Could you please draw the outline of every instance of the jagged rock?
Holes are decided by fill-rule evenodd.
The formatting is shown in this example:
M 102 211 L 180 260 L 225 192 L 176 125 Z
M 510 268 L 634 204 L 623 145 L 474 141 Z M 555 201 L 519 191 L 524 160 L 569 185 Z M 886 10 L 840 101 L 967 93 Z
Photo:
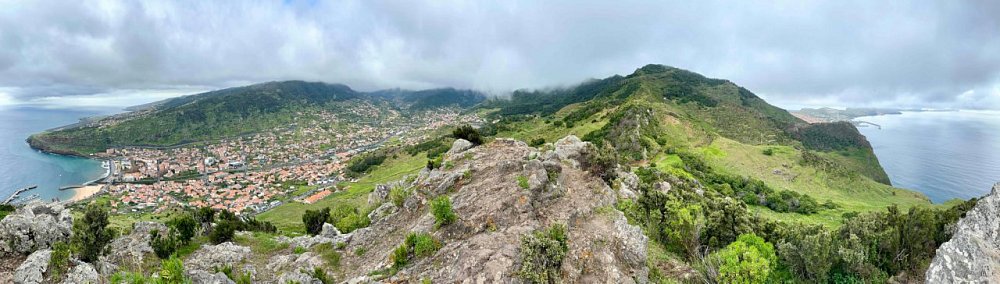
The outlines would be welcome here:
M 62 283 L 67 284 L 73 284 L 102 283 L 100 280 L 100 276 L 92 264 L 85 263 L 78 264 L 72 269 L 68 273 Z
M 636 192 L 638 189 L 639 183 L 639 179 L 637 175 L 631 172 L 620 171 L 615 175 L 618 177 L 617 181 L 619 186 L 618 191 L 619 198 L 626 199 L 634 199 L 638 198 L 638 194 Z
M 391 189 L 391 186 L 384 184 L 378 184 L 375 188 L 369 195 L 368 202 L 369 205 L 373 205 L 381 203 L 385 201 Z
M 72 214 L 59 203 L 45 203 L 33 201 L 20 208 L 0 221 L 0 258 L 17 254 L 27 254 L 37 250 L 51 248 L 51 245 L 57 242 L 64 242 L 68 240 L 72 232 Z
M 319 236 L 329 238 L 335 238 L 341 235 L 341 232 L 333 225 L 328 223 L 324 223 L 322 227 L 321 232 L 317 235 Z
M 453 142 L 452 146 L 447 153 L 448 156 L 459 154 L 473 147 L 473 143 L 463 139 L 457 139 Z
M 150 242 L 151 239 L 150 234 L 153 230 L 166 233 L 169 229 L 164 224 L 155 222 L 138 222 L 133 225 L 131 233 L 114 239 L 108 246 L 109 251 L 107 255 L 100 258 L 115 267 L 125 265 L 129 265 L 142 262 L 147 255 L 153 252 Z
M 672 188 L 672 184 L 666 181 L 662 181 L 662 182 L 657 183 L 654 185 L 654 189 L 665 194 L 669 192 Z M 696 189 L 697 194 L 702 195 L 700 194 L 704 194 L 701 192 L 697 192 L 698 189 Z
M 548 175 L 541 161 L 535 160 L 531 160 L 524 164 L 524 175 L 527 179 L 529 188 L 528 189 L 532 191 L 537 191 L 543 189 L 544 186 L 548 184 Z
M 568 136 L 556 141 L 554 152 L 557 157 L 563 161 L 569 161 L 573 167 L 579 167 L 579 161 L 583 156 L 587 148 L 588 143 L 582 141 L 577 137 L 573 135 Z
M 384 202 L 378 207 L 367 215 L 372 224 L 377 223 L 381 221 L 385 218 L 395 213 L 398 209 L 393 203 L 389 202 Z
M 436 186 L 432 192 L 435 195 L 445 194 L 451 191 L 455 185 L 458 179 L 460 179 L 463 175 L 463 173 L 459 171 L 455 171 L 450 173 L 444 174 L 437 186 Z
M 290 283 L 313 284 L 322 284 L 321 281 L 304 272 L 300 271 L 289 271 L 281 274 L 278 280 L 279 283 Z
M 21 284 L 31 284 L 42 283 L 44 280 L 44 273 L 46 272 L 52 251 L 47 249 L 43 249 L 34 252 L 14 271 L 14 283 Z
M 980 199 L 977 203 L 956 225 L 956 230 L 952 238 L 937 249 L 936 254 L 926 272 L 925 276 L 927 283 L 1000 283 L 1000 226 L 996 225 L 1000 222 L 1000 182 L 993 186 L 990 194 Z
M 312 272 L 314 268 L 324 266 L 324 260 L 317 254 L 310 252 L 306 252 L 301 254 L 280 255 L 272 257 L 269 261 L 267 269 L 274 271 L 276 275 L 285 272 L 301 271 Z
M 189 270 L 187 273 L 188 277 L 190 277 L 192 284 L 235 284 L 235 282 L 227 277 L 224 273 L 220 272 L 213 273 L 203 270 Z
M 185 268 L 190 271 L 199 270 L 211 271 L 217 267 L 239 267 L 239 264 L 249 256 L 251 252 L 250 248 L 233 244 L 228 242 L 217 245 L 207 245 L 203 246 L 192 254 L 185 263 Z
M 419 187 L 397 212 L 353 233 L 353 237 L 347 245 L 344 256 L 340 266 L 353 268 L 339 275 L 349 283 L 389 282 L 398 283 L 427 279 L 443 283 L 520 283 L 516 273 L 520 266 L 520 240 L 523 235 L 557 224 L 566 224 L 570 248 L 560 273 L 563 283 L 630 283 L 647 281 L 646 254 L 646 239 L 639 228 L 629 225 L 621 212 L 607 213 L 606 208 L 612 208 L 618 198 L 602 179 L 583 169 L 566 165 L 580 162 L 587 157 L 582 151 L 589 151 L 589 145 L 574 137 L 561 139 L 557 150 L 543 152 L 535 159 L 524 159 L 536 150 L 519 141 L 504 138 L 470 150 L 472 159 L 456 159 L 453 169 L 437 169 L 418 176 L 415 182 Z M 381 271 L 391 266 L 390 255 L 412 232 L 427 232 L 444 245 L 432 255 L 411 259 L 409 264 L 392 276 L 384 274 L 368 274 L 374 271 Z M 460 217 L 458 222 L 435 229 L 433 217 L 425 203 L 436 196 L 433 189 L 447 180 L 449 176 L 468 168 L 473 176 L 462 180 L 461 188 L 447 193 L 451 199 L 453 211 Z M 530 190 L 522 189 L 516 181 L 519 175 L 528 178 Z M 287 277 L 297 274 L 289 270 Z

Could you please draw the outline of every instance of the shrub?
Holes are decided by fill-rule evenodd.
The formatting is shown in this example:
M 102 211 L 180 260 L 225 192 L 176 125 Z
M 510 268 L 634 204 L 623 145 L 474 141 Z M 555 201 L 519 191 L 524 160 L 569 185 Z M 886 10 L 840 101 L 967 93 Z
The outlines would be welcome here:
M 517 273 L 518 276 L 530 283 L 557 283 L 560 275 L 559 271 L 563 260 L 567 254 L 568 250 L 567 237 L 565 230 L 565 226 L 560 224 L 556 224 L 547 229 L 537 231 L 521 237 L 520 256 L 521 266 Z
M 330 213 L 329 207 L 317 210 L 306 210 L 302 218 L 307 233 L 312 235 L 316 235 L 320 233 L 322 229 L 323 224 L 329 219 Z
M 355 211 L 337 220 L 335 226 L 343 233 L 349 233 L 361 228 L 367 227 L 371 222 L 367 215 L 363 212 Z
M 214 219 L 216 212 L 215 210 L 209 207 L 200 207 L 194 212 L 194 217 L 198 222 L 203 224 L 210 223 L 214 222 Z
M 150 244 L 153 249 L 155 254 L 161 259 L 166 259 L 170 257 L 175 251 L 177 247 L 177 237 L 172 233 L 163 232 L 162 234 L 159 230 L 152 230 L 150 233 Z
M 185 214 L 180 217 L 171 220 L 168 224 L 177 234 L 177 240 L 182 244 L 187 244 L 194 236 L 198 223 L 192 215 L 188 214 Z
M 227 242 L 232 240 L 236 230 L 238 229 L 241 224 L 236 221 L 226 220 L 218 223 L 212 231 L 209 237 L 212 243 L 217 244 Z
M 392 187 L 389 192 L 389 199 L 394 205 L 398 207 L 402 207 L 406 199 L 411 195 L 412 191 L 411 189 L 403 187 Z
M 736 241 L 709 256 L 710 262 L 717 266 L 717 274 L 715 280 L 719 283 L 766 283 L 773 270 L 775 270 L 778 264 L 777 259 L 773 245 L 765 241 L 761 238 L 751 233 L 740 235 Z
M 545 144 L 546 142 L 544 138 L 535 138 L 530 141 L 529 146 L 533 147 L 537 147 Z
M 52 253 L 48 265 L 50 275 L 52 279 L 60 279 L 67 271 L 70 262 L 71 246 L 63 242 L 59 242 L 52 245 Z
M 12 205 L 6 204 L 0 204 L 0 220 L 3 220 L 6 216 L 15 211 L 16 208 Z
M 153 281 L 159 283 L 189 283 L 192 281 L 186 277 L 184 273 L 183 261 L 175 256 L 161 262 L 161 266 L 160 277 L 159 281 Z
M 427 233 L 410 233 L 406 238 L 403 244 L 397 247 L 390 255 L 390 260 L 393 264 L 393 268 L 397 269 L 401 268 L 409 263 L 409 261 L 415 258 L 426 257 L 433 255 L 438 250 L 442 247 L 442 244 Z
M 773 148 L 768 148 L 764 150 L 763 149 L 762 153 L 767 156 L 772 156 L 774 152 Z
M 439 227 L 453 223 L 457 219 L 457 215 L 453 211 L 451 202 L 449 197 L 442 195 L 432 200 L 431 205 L 431 209 L 436 221 L 435 226 Z
M 107 245 L 114 237 L 114 232 L 107 227 L 109 223 L 107 211 L 102 207 L 96 204 L 91 204 L 86 207 L 83 217 L 76 220 L 73 225 L 73 241 L 74 245 L 78 250 L 78 257 L 85 262 L 93 262 L 97 260 Z
M 470 142 L 474 145 L 481 145 L 483 142 L 482 138 L 477 130 L 469 125 L 464 125 L 457 128 L 452 133 L 455 138 L 462 139 L 466 140 Z
M 523 189 L 527 189 L 530 187 L 529 184 L 527 177 L 520 175 L 518 177 L 517 175 L 517 180 L 518 186 L 522 188 Z

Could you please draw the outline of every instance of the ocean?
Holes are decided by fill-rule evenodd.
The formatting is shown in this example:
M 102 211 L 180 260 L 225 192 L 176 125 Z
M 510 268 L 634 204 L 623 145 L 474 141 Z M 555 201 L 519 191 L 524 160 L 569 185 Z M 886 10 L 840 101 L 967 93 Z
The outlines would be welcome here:
M 982 196 L 990 192 L 993 184 L 1000 181 L 1000 112 L 988 111 L 950 111 L 946 112 L 905 112 L 900 115 L 890 115 L 863 117 L 854 119 L 879 124 L 881 129 L 871 126 L 859 128 L 872 144 L 875 153 L 894 186 L 919 191 L 930 197 L 933 202 L 938 203 L 956 198 L 965 199 Z
M 55 198 L 66 200 L 73 196 L 74 190 L 57 190 L 62 186 L 82 184 L 102 177 L 106 171 L 101 165 L 101 161 L 59 155 L 47 154 L 31 149 L 24 140 L 30 135 L 52 128 L 77 122 L 81 118 L 95 115 L 115 113 L 119 109 L 95 110 L 75 110 L 18 107 L 14 108 L 0 108 L 0 200 L 5 199 L 18 189 L 35 185 L 39 187 L 21 194 L 19 200 L 35 195 L 42 200 L 51 200 Z

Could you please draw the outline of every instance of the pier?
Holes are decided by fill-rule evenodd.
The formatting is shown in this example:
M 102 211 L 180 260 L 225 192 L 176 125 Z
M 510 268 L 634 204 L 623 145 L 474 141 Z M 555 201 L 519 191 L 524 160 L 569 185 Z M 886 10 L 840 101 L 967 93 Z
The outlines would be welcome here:
M 854 125 L 859 127 L 863 127 L 867 125 L 873 126 L 879 128 L 877 129 L 881 129 L 881 126 L 878 124 L 872 123 L 872 122 L 856 120 L 852 120 L 854 121 L 851 121 Z
M 2 202 L 4 204 L 8 204 L 14 200 L 21 194 L 30 190 L 34 189 L 38 187 L 37 185 L 33 185 L 28 187 L 27 187 L 16 190 L 16 191 Z

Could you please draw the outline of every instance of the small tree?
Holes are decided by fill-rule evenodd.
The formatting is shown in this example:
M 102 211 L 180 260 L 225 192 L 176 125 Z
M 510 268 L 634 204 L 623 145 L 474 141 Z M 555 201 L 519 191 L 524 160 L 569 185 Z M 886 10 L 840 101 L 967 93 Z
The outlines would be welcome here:
M 194 237 L 198 223 L 192 215 L 188 214 L 185 214 L 181 216 L 172 220 L 168 223 L 177 233 L 177 240 L 182 244 L 186 244 Z
M 170 257 L 175 251 L 177 247 L 177 237 L 172 233 L 163 232 L 162 234 L 159 230 L 152 230 L 150 233 L 150 244 L 153 249 L 155 254 L 161 259 L 166 259 Z
M 520 251 L 521 266 L 517 273 L 518 276 L 530 283 L 558 283 L 562 262 L 568 252 L 568 238 L 566 234 L 565 226 L 560 224 L 556 224 L 547 229 L 536 231 L 534 233 L 522 236 Z
M 716 281 L 720 283 L 766 283 L 771 273 L 778 266 L 777 257 L 773 245 L 765 241 L 761 238 L 751 233 L 740 235 L 735 242 L 709 256 L 712 263 L 718 266 L 717 269 Z
M 481 145 L 483 142 L 482 138 L 478 130 L 469 125 L 464 125 L 457 128 L 452 133 L 455 138 L 462 139 L 466 140 L 470 142 L 474 145 Z
M 69 267 L 71 250 L 70 245 L 63 242 L 60 242 L 53 244 L 52 249 L 53 250 L 48 264 L 51 278 L 58 281 L 66 272 Z
M 226 220 L 227 221 L 220 221 L 212 231 L 210 235 L 209 234 L 210 239 L 214 244 L 218 244 L 230 241 L 232 240 L 236 230 L 238 229 L 240 225 L 238 222 Z
M 303 215 L 302 219 L 306 229 L 306 232 L 311 235 L 316 235 L 320 233 L 322 229 L 323 224 L 329 219 L 330 215 L 330 209 L 328 207 L 318 210 L 307 210 Z
M 198 222 L 203 224 L 210 223 L 214 222 L 214 218 L 216 211 L 209 207 L 201 207 L 196 210 L 194 217 Z
M 453 211 L 451 202 L 449 196 L 443 195 L 432 200 L 431 205 L 432 212 L 435 218 L 437 227 L 447 225 L 453 223 L 457 219 L 457 215 Z
M 85 209 L 83 217 L 75 221 L 73 225 L 73 243 L 78 249 L 78 257 L 85 262 L 95 262 L 104 250 L 107 245 L 114 237 L 114 232 L 107 228 L 109 223 L 107 211 L 102 207 L 96 204 L 90 204 Z

